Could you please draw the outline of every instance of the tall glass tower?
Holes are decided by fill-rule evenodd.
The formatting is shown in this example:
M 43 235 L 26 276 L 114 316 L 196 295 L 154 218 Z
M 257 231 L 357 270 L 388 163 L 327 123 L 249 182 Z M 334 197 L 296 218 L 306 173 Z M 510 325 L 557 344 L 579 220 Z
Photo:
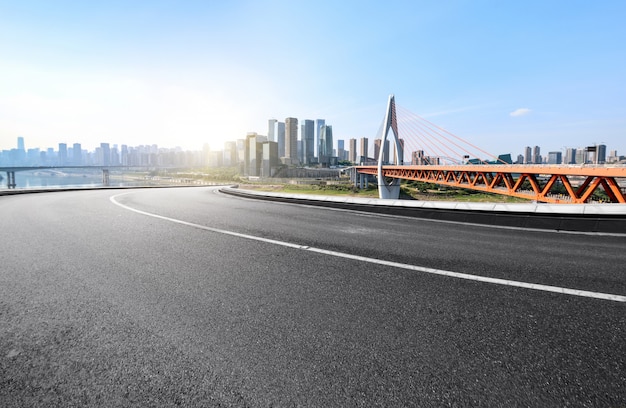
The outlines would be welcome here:
M 276 141 L 275 133 L 277 120 L 275 119 L 269 119 L 268 122 L 268 140 L 274 142 Z
M 325 119 L 316 119 L 316 140 L 315 153 L 314 151 L 315 156 L 319 158 L 321 154 L 320 151 L 320 144 L 321 128 L 326 125 L 325 124 Z
M 304 143 L 304 163 L 308 165 L 312 163 L 315 156 L 315 142 L 314 144 L 315 135 L 314 120 L 304 120 L 302 139 Z
M 283 122 L 278 122 L 277 125 L 277 135 L 278 149 L 278 153 L 279 157 L 284 157 L 286 156 L 285 151 L 285 123 Z
M 326 165 L 330 165 L 330 159 L 333 154 L 333 145 L 332 130 L 332 126 L 328 125 L 325 125 L 321 127 L 319 154 L 319 160 L 321 164 Z

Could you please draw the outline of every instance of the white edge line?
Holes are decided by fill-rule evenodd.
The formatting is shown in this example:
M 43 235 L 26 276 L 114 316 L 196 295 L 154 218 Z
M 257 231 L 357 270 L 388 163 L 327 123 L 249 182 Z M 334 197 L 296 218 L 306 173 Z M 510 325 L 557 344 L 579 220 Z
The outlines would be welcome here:
M 462 279 L 508 286 L 563 294 L 626 303 L 626 296 L 565 288 L 561 287 L 488 277 L 423 267 L 361 256 L 328 250 L 260 237 L 214 228 L 142 211 L 119 203 L 116 198 L 130 193 L 129 192 L 118 194 L 110 197 L 110 201 L 117 206 L 136 213 L 208 231 L 272 244 L 302 250 L 348 259 L 420 272 Z

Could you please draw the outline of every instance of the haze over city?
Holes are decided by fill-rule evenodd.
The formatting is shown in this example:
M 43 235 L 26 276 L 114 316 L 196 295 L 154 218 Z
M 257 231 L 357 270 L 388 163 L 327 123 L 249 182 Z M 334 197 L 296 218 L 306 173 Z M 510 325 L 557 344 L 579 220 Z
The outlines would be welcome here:
M 569 1 L 509 3 L 487 1 L 411 2 L 245 2 L 121 2 L 91 3 L 26 1 L 0 3 L 0 72 L 0 150 L 14 148 L 17 136 L 25 137 L 29 147 L 56 147 L 58 142 L 77 143 L 90 150 L 104 142 L 132 145 L 152 144 L 198 150 L 206 143 L 219 150 L 225 141 L 244 138 L 247 132 L 266 133 L 268 118 L 324 119 L 332 124 L 335 140 L 376 136 L 384 114 L 387 96 L 393 92 L 399 105 L 492 152 L 519 154 L 525 146 L 541 145 L 544 152 L 601 143 L 623 155 L 626 150 L 626 82 L 623 76 L 626 60 L 624 49 L 626 3 L 618 1 L 588 2 Z

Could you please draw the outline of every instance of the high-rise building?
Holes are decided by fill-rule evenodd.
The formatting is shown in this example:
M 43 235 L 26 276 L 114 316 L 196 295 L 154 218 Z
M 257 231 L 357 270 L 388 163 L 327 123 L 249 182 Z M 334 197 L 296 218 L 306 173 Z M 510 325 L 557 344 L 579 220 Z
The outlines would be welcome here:
M 539 146 L 535 146 L 533 150 L 533 163 L 536 164 L 542 164 L 542 157 L 540 153 L 540 148 Z
M 121 158 L 119 150 L 118 145 L 115 144 L 111 149 L 111 155 L 110 164 L 113 165 L 120 165 L 121 161 Z
M 333 155 L 333 145 L 332 126 L 328 125 L 323 125 L 320 130 L 319 151 L 319 160 L 320 164 L 326 166 L 330 165 L 331 158 Z
M 363 162 L 368 160 L 368 138 L 364 137 L 363 136 L 360 140 L 360 157 L 358 160 L 359 162 Z
M 602 144 L 598 145 L 597 144 L 596 157 L 596 164 L 602 164 L 606 163 L 606 145 Z
M 257 177 L 261 175 L 261 168 L 263 157 L 263 143 L 267 142 L 267 137 L 259 135 L 255 132 L 249 132 L 247 135 L 245 149 L 245 159 L 244 174 L 248 176 Z
M 302 136 L 303 146 L 304 163 L 308 165 L 314 162 L 315 152 L 315 124 L 313 120 L 304 120 Z
M 101 143 L 100 146 L 100 150 L 98 160 L 100 165 L 106 166 L 110 165 L 110 148 L 109 143 Z
M 435 156 L 425 156 L 424 151 L 422 150 L 412 151 L 411 160 L 411 165 L 440 165 L 441 161 L 439 157 Z
M 389 155 L 390 145 L 389 140 L 386 140 L 385 143 L 383 153 L 383 164 L 388 164 L 389 162 Z M 380 155 L 381 139 L 376 139 L 375 142 L 374 151 L 375 149 L 374 155 L 374 159 L 378 162 Z
M 337 140 L 337 156 L 339 160 L 346 160 L 347 158 L 346 159 L 344 140 Z
M 212 152 L 209 144 L 208 143 L 204 143 L 201 155 L 201 162 L 203 166 L 208 166 L 211 161 L 212 157 Z
M 400 165 L 404 164 L 404 148 L 405 144 L 404 139 L 399 139 L 400 148 L 400 152 L 396 152 L 396 149 L 392 149 L 394 150 L 394 164 L 396 163 Z
M 319 158 L 320 155 L 319 151 L 320 143 L 321 129 L 325 124 L 325 119 L 316 119 L 316 126 L 315 147 L 315 153 L 314 151 L 315 156 Z
M 297 154 L 298 130 L 298 118 L 289 117 L 285 119 L 285 157 L 290 159 L 291 164 L 297 164 L 298 158 Z
M 121 144 L 121 164 L 126 166 L 131 165 L 131 158 L 130 151 L 127 145 L 123 144 L 122 146 Z
M 374 157 L 377 161 L 379 159 L 380 153 L 381 139 L 375 139 L 374 144 Z
M 298 152 L 297 155 L 299 163 L 303 164 L 307 163 L 305 161 L 305 150 L 304 129 L 304 124 L 301 124 L 300 127 L 299 134 L 299 138 L 297 144 L 298 148 Z
M 285 124 L 284 122 L 278 122 L 277 125 L 277 133 L 278 151 L 279 157 L 285 157 Z
M 72 163 L 75 165 L 81 165 L 82 163 L 82 147 L 80 143 L 75 143 L 73 144 L 72 153 Z
M 238 163 L 237 156 L 237 146 L 236 142 L 232 141 L 224 141 L 223 158 L 223 162 L 224 166 L 234 166 Z
M 411 165 L 422 165 L 427 164 L 425 159 L 424 152 L 423 150 L 412 151 L 411 161 Z
M 348 160 L 352 163 L 357 163 L 357 141 L 355 138 L 351 138 L 350 140 L 349 138 L 349 158 Z
M 576 148 L 567 148 L 566 150 L 565 157 L 563 161 L 566 164 L 575 164 L 576 162 Z
M 25 147 L 24 138 L 20 136 L 21 137 L 17 137 L 17 150 L 13 159 L 16 164 L 23 164 L 26 160 L 26 152 Z
M 61 165 L 66 165 L 68 156 L 67 155 L 67 144 L 65 143 L 59 143 L 58 146 L 58 164 Z
M 578 164 L 583 164 L 587 163 L 588 157 L 587 149 L 583 147 L 576 149 L 576 156 L 575 163 Z
M 273 177 L 279 164 L 278 151 L 278 146 L 277 142 L 267 141 L 262 144 L 262 156 L 261 177 Z
M 532 164 L 533 162 L 532 152 L 532 148 L 530 146 L 526 146 L 525 149 L 525 164 Z
M 548 152 L 548 164 L 561 164 L 562 162 L 562 153 L 559 151 Z
M 276 128 L 277 120 L 275 119 L 269 119 L 268 122 L 268 140 L 271 141 L 275 142 L 276 140 Z
M 246 174 L 246 150 L 245 146 L 246 144 L 246 140 L 244 139 L 236 139 L 235 144 L 236 142 L 237 157 L 237 161 L 239 165 L 240 172 L 243 174 Z

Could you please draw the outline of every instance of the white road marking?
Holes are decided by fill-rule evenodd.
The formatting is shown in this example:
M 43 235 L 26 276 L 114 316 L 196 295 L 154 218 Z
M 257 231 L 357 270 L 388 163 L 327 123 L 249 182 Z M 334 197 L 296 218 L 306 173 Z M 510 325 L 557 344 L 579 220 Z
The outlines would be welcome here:
M 418 266 L 355 255 L 297 244 L 219 229 L 159 215 L 139 210 L 120 203 L 115 198 L 128 194 L 129 192 L 110 196 L 110 201 L 117 206 L 136 213 L 171 222 L 180 224 L 199 229 L 246 239 L 258 241 L 300 250 L 308 251 L 326 255 L 403 269 L 407 270 L 481 282 L 543 291 L 583 297 L 622 302 L 626 302 L 626 296 L 566 288 L 562 287 L 538 284 L 475 275 Z

